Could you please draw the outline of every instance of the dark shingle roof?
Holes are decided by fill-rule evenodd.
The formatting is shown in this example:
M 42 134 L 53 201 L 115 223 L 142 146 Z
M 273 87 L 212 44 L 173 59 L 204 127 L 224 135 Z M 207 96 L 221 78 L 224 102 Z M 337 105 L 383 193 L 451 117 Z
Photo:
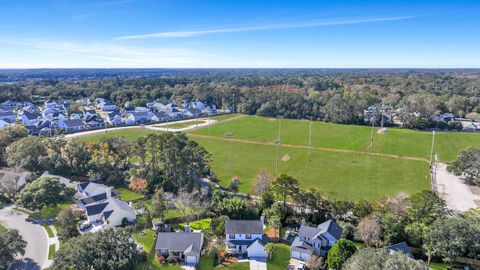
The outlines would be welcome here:
M 84 205 L 90 204 L 92 203 L 101 201 L 106 199 L 107 197 L 106 193 L 102 193 L 91 197 L 86 198 L 81 200 Z
M 399 243 L 392 245 L 387 248 L 387 250 L 395 252 L 401 252 L 405 254 L 407 256 L 411 258 L 414 258 L 412 253 L 410 249 L 406 243 L 407 242 L 402 242 L 400 243 Z
M 83 121 L 78 119 L 73 119 L 75 120 L 65 120 L 64 123 L 67 127 L 76 127 L 81 126 L 83 127 L 85 125 Z
M 108 204 L 108 202 L 104 203 L 103 203 L 87 206 L 86 208 L 87 216 L 89 216 L 99 214 L 103 211 Z
M 112 210 L 107 211 L 103 212 L 104 219 L 107 220 L 114 211 Z
M 159 233 L 157 237 L 156 242 L 155 249 L 167 249 L 173 251 L 186 251 L 190 253 L 194 253 L 200 255 L 201 250 L 203 243 L 203 235 L 202 233 L 170 232 L 163 233 Z
M 343 228 L 338 225 L 334 220 L 329 220 L 319 225 L 318 228 L 322 229 L 322 234 L 324 230 L 325 231 L 327 232 L 337 239 L 337 240 L 341 238 L 343 233 Z
M 263 225 L 262 221 L 258 220 L 227 220 L 225 226 L 225 230 L 226 234 L 263 234 Z
M 300 240 L 299 237 L 296 237 L 291 245 L 291 250 L 310 254 L 310 255 L 314 253 L 314 249 L 308 244 L 303 241 Z

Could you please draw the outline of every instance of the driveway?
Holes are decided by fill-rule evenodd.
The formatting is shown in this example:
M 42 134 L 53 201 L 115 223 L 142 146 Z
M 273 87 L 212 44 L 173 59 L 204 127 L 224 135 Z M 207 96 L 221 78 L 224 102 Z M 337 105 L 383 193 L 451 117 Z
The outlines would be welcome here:
M 28 217 L 22 213 L 12 212 L 13 208 L 10 206 L 0 210 L 0 220 L 5 227 L 17 229 L 27 243 L 26 251 L 22 261 L 18 261 L 9 269 L 13 270 L 22 269 L 41 269 L 47 259 L 48 253 L 48 241 L 47 236 L 44 230 L 40 225 L 35 225 L 24 220 Z
M 255 257 L 257 258 L 253 257 L 249 259 L 250 265 L 250 270 L 267 270 L 267 258 Z
M 436 173 L 436 177 L 434 177 L 434 186 L 435 190 L 446 202 L 448 208 L 454 210 L 463 212 L 476 207 L 480 206 L 480 188 L 478 187 L 466 184 L 461 178 L 452 174 L 447 171 L 447 164 L 438 163 L 435 171 Z

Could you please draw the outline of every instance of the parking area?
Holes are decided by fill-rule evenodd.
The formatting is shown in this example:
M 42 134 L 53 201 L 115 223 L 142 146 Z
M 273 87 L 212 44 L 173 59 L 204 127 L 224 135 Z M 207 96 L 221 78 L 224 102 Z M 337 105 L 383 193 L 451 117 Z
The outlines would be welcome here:
M 293 270 L 304 269 L 305 267 L 305 262 L 302 261 L 294 258 L 291 258 L 288 266 L 288 270 Z

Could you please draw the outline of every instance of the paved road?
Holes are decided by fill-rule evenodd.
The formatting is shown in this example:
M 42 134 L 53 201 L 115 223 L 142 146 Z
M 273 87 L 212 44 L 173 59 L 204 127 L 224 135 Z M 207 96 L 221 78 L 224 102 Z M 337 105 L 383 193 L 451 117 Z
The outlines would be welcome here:
M 23 261 L 16 262 L 9 270 L 30 269 L 41 269 L 46 260 L 48 255 L 47 236 L 43 228 L 39 225 L 35 225 L 25 221 L 26 215 L 19 213 L 12 213 L 12 207 L 8 207 L 0 210 L 0 220 L 5 227 L 17 229 L 24 239 L 28 243 Z

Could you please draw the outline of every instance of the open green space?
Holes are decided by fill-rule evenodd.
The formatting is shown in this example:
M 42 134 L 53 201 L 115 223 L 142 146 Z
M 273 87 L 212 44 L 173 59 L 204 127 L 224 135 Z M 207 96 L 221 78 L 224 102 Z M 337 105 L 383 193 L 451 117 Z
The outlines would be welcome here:
M 56 237 L 55 236 L 53 232 L 49 226 L 50 225 L 45 225 L 47 224 L 43 225 L 43 227 L 46 231 L 48 235 L 49 239 L 50 238 Z
M 201 255 L 200 260 L 198 265 L 198 269 L 201 270 L 212 270 L 214 267 L 214 255 L 212 254 L 206 254 L 202 256 Z
M 145 230 L 133 233 L 132 235 L 139 244 L 142 245 L 147 253 L 150 253 L 154 245 L 156 238 L 156 234 L 154 230 L 149 229 L 145 229 Z
M 193 230 L 200 230 L 204 232 L 205 233 L 209 233 L 210 231 L 211 218 L 205 218 L 207 219 L 203 219 L 194 221 L 188 223 L 190 227 Z M 187 224 L 187 223 L 182 223 L 178 226 L 182 229 L 184 229 Z
M 429 159 L 431 146 L 432 133 L 398 128 L 390 128 L 383 134 L 377 134 L 378 128 L 374 129 L 374 146 L 370 148 L 371 127 L 366 126 L 344 125 L 312 121 L 312 146 L 327 148 L 374 152 Z M 260 142 L 273 142 L 278 136 L 281 124 L 281 143 L 286 144 L 308 146 L 309 138 L 309 121 L 301 120 L 264 118 L 255 116 L 246 116 L 239 119 L 212 126 L 210 132 L 211 136 L 224 137 L 225 133 L 229 132 L 233 133 L 235 139 L 252 140 Z M 437 132 L 435 138 L 435 150 L 439 155 L 440 160 L 446 162 L 454 160 L 460 150 L 473 146 L 480 147 L 480 134 L 455 132 Z M 208 135 L 208 129 L 203 128 L 192 132 L 194 134 Z
M 401 191 L 411 193 L 430 188 L 428 173 L 428 162 L 376 156 L 353 153 L 331 152 L 313 150 L 310 160 L 306 149 L 279 147 L 279 174 L 285 173 L 296 177 L 304 188 L 315 188 L 322 192 L 329 197 L 340 199 L 378 199 L 384 196 L 394 195 Z M 232 178 L 236 176 L 240 179 L 239 188 L 241 192 L 250 193 L 253 189 L 257 173 L 263 170 L 269 171 L 273 176 L 275 172 L 275 162 L 276 150 L 274 145 L 263 145 L 235 142 L 230 143 L 232 151 L 230 165 L 228 167 L 227 148 L 229 142 L 203 138 L 195 138 L 195 140 L 205 147 L 212 155 L 212 169 L 217 175 L 222 186 L 228 186 Z
M 271 259 L 267 261 L 267 270 L 286 270 L 290 260 L 290 246 L 289 246 L 285 244 L 275 244 L 274 247 L 273 255 Z
M 70 201 L 69 202 L 65 202 L 58 204 L 54 206 L 47 206 L 43 207 L 39 214 L 43 216 L 44 217 L 52 217 L 57 216 L 60 212 L 61 210 L 74 206 L 74 203 Z
M 222 265 L 215 267 L 215 269 L 222 270 L 250 270 L 250 266 L 249 262 L 240 262 L 238 263 L 233 263 Z
M 121 199 L 128 202 L 140 199 L 144 197 L 144 195 L 130 190 L 126 188 L 116 188 L 115 190 L 120 193 L 120 199 Z

